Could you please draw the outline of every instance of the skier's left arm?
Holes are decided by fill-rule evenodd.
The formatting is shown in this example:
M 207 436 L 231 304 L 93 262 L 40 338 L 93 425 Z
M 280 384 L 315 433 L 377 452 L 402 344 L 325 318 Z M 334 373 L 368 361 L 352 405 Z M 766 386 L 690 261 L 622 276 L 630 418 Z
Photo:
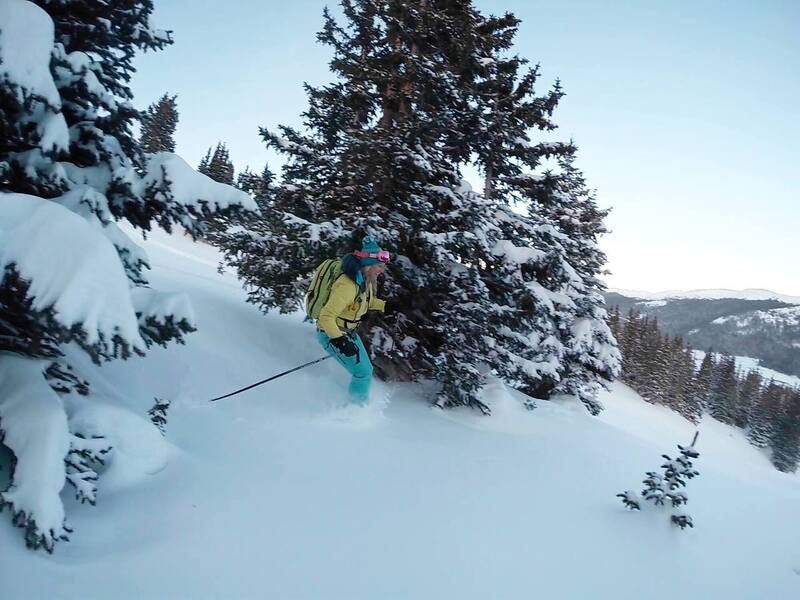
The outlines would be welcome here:
M 376 310 L 381 312 L 385 312 L 386 306 L 386 301 L 375 296 L 375 289 L 370 283 L 370 293 L 368 294 L 369 302 L 368 306 L 368 310 Z
M 386 301 L 375 297 L 371 297 L 369 305 L 369 310 L 377 310 L 384 313 L 385 309 Z

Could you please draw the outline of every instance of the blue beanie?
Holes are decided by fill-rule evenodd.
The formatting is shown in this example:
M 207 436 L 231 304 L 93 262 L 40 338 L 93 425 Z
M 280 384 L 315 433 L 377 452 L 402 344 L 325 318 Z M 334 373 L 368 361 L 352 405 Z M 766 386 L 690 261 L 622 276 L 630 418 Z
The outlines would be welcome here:
M 362 241 L 362 246 L 361 250 L 364 252 L 377 253 L 381 251 L 381 249 L 377 242 L 370 236 L 365 236 Z M 380 262 L 377 258 L 368 257 L 359 259 L 361 266 L 368 266 L 376 264 Z

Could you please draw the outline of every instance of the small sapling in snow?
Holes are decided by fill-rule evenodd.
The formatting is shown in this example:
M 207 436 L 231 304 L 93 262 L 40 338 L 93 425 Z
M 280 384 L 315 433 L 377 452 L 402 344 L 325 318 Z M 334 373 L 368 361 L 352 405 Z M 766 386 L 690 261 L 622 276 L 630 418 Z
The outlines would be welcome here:
M 667 506 L 673 510 L 683 506 L 689 501 L 684 489 L 686 485 L 686 481 L 699 475 L 698 471 L 694 469 L 692 461 L 700 456 L 694 448 L 699 432 L 696 432 L 691 444 L 686 447 L 678 444 L 679 454 L 675 459 L 666 454 L 662 455 L 665 461 L 661 466 L 662 473 L 652 471 L 646 473 L 646 477 L 643 483 L 645 487 L 640 496 L 634 491 L 628 490 L 617 495 L 622 501 L 626 507 L 632 510 L 640 510 L 642 502 L 650 502 L 656 506 Z M 682 529 L 694 526 L 692 519 L 689 515 L 682 512 L 674 512 L 671 516 L 671 522 Z

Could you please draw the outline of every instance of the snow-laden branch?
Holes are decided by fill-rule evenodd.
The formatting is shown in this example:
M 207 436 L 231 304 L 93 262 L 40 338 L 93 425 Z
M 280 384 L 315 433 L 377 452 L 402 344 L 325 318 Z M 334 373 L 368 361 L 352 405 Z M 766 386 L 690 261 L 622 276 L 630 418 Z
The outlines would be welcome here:
M 60 399 L 45 381 L 42 373 L 47 366 L 46 361 L 28 359 L 6 354 L 0 356 L 0 431 L 5 436 L 3 442 L 15 455 L 16 463 L 10 488 L 0 494 L 0 507 L 8 507 L 12 511 L 14 524 L 26 530 L 26 541 L 31 548 L 43 547 L 51 552 L 56 541 L 66 539 L 69 531 L 65 521 L 64 508 L 59 495 L 65 483 L 65 458 L 70 448 L 70 437 L 65 413 Z
M 248 194 L 232 186 L 220 183 L 203 174 L 196 171 L 177 154 L 166 152 L 160 152 L 147 156 L 147 172 L 140 184 L 142 191 L 152 186 L 158 187 L 165 179 L 170 182 L 171 202 L 181 206 L 193 209 L 199 213 L 205 205 L 211 212 L 215 212 L 237 206 L 250 211 L 259 212 L 255 202 Z
M 143 352 L 145 344 L 138 331 L 138 322 L 131 300 L 128 280 L 115 248 L 109 239 L 84 219 L 55 202 L 24 194 L 0 193 L 0 269 L 13 264 L 22 278 L 30 283 L 29 296 L 33 298 L 33 307 L 38 310 L 53 307 L 57 321 L 66 328 L 79 325 L 85 330 L 87 343 L 95 344 L 102 340 L 109 341 L 119 337 Z

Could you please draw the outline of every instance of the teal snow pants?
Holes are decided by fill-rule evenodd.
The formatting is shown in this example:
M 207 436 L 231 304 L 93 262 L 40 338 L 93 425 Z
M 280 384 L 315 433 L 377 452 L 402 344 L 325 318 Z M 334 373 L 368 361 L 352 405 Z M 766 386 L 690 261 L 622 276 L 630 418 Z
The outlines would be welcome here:
M 352 378 L 349 387 L 349 395 L 352 402 L 363 405 L 369 401 L 369 394 L 372 378 L 373 368 L 363 343 L 358 335 L 354 333 L 347 333 L 358 349 L 358 354 L 350 357 L 342 355 L 339 351 L 330 344 L 330 338 L 322 331 L 318 331 L 318 339 L 323 348 L 331 355 L 351 374 Z

